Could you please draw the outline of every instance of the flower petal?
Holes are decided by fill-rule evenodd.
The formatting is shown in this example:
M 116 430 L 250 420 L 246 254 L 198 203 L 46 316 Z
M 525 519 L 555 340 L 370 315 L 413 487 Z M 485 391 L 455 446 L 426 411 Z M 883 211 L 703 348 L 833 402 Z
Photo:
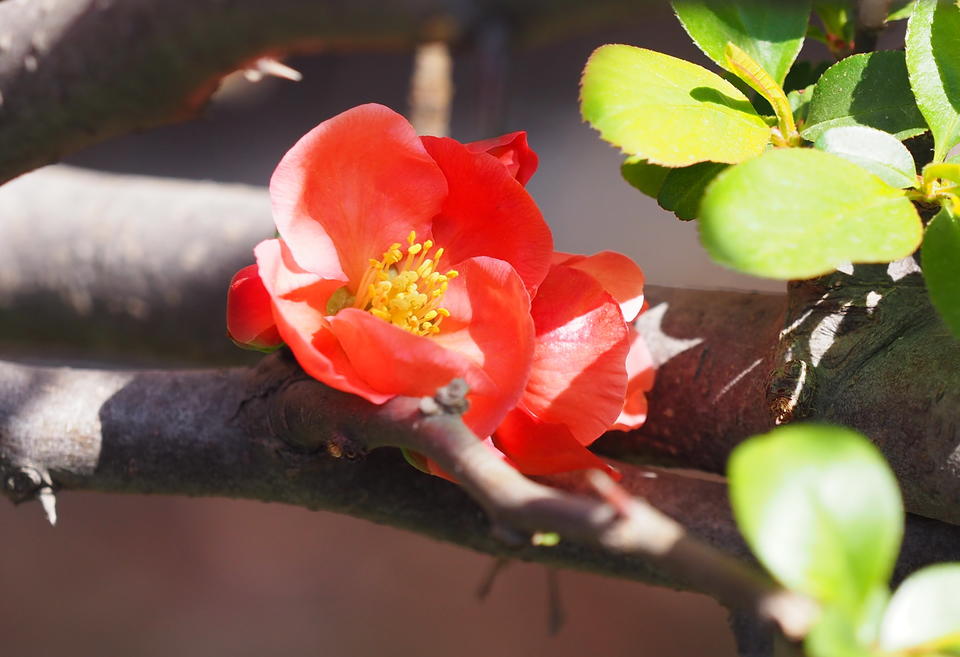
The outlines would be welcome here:
M 265 288 L 270 295 L 273 305 L 273 312 L 280 335 L 293 352 L 299 364 L 309 375 L 334 388 L 363 397 L 373 403 L 382 404 L 394 396 L 372 389 L 358 374 L 331 331 L 325 312 L 327 302 L 334 291 L 344 284 L 340 281 L 325 280 L 299 267 L 283 240 L 271 239 L 260 243 L 255 249 L 258 266 Z
M 496 158 L 505 166 L 507 170 L 520 184 L 525 186 L 535 173 L 538 165 L 538 155 L 529 147 L 526 132 L 521 131 L 507 134 L 497 137 L 465 144 L 466 148 L 473 153 L 487 153 Z
M 442 170 L 449 184 L 449 193 L 438 216 L 433 223 L 433 241 L 445 248 L 454 266 L 460 261 L 475 256 L 490 256 L 507 262 L 517 271 L 529 291 L 535 290 L 547 273 L 552 252 L 552 235 L 533 199 L 497 160 L 482 153 L 472 153 L 463 145 L 449 138 L 423 137 L 423 144 Z
M 431 220 L 440 210 L 448 189 L 443 174 L 423 148 L 412 127 L 402 116 L 381 105 L 369 104 L 351 109 L 323 122 L 298 141 L 282 159 L 271 179 L 270 190 L 276 226 L 301 267 L 326 279 L 357 282 L 368 267 L 370 258 L 377 259 L 394 242 L 402 242 L 412 229 L 420 235 L 428 234 Z
M 430 338 L 412 334 L 369 313 L 355 308 L 345 308 L 330 319 L 331 329 L 349 360 L 371 388 L 383 394 L 413 396 L 433 396 L 438 388 L 458 377 L 466 377 L 473 364 L 466 356 L 443 347 Z
M 543 475 L 590 468 L 598 468 L 606 471 L 610 470 L 609 466 L 575 439 L 569 431 L 561 424 L 550 424 L 539 421 L 521 409 L 511 411 L 492 437 L 494 445 L 505 455 L 510 463 L 519 471 L 531 475 Z
M 646 393 L 652 389 L 655 381 L 655 364 L 642 336 L 639 332 L 631 327 L 630 334 L 630 349 L 626 361 L 626 367 L 628 379 L 627 391 L 623 409 L 611 429 L 620 430 L 629 430 L 637 428 L 645 422 L 647 415 L 647 398 Z
M 253 264 L 239 270 L 232 279 L 228 288 L 227 305 L 227 330 L 230 337 L 237 345 L 259 349 L 267 349 L 280 346 L 282 342 L 274 320 L 270 297 L 261 280 L 257 265 Z
M 476 257 L 457 264 L 459 276 L 452 280 L 442 302 L 452 315 L 445 320 L 440 334 L 434 338 L 435 342 L 470 358 L 478 372 L 468 375 L 467 382 L 470 386 L 470 407 L 463 419 L 479 437 L 484 438 L 490 435 L 508 411 L 518 403 L 529 374 L 534 347 L 534 327 L 530 312 L 529 297 L 519 276 L 507 263 L 493 258 Z
M 552 268 L 533 301 L 531 311 L 536 328 L 537 338 L 532 369 L 522 401 L 524 407 L 543 422 L 565 425 L 580 444 L 589 444 L 610 427 L 622 409 L 627 387 L 625 363 L 629 348 L 628 330 L 618 305 L 591 275 L 577 269 L 563 265 Z
M 644 276 L 642 270 L 631 258 L 616 252 L 605 251 L 589 256 L 555 253 L 554 264 L 564 264 L 592 275 L 609 294 L 620 304 L 626 322 L 633 322 L 644 307 Z

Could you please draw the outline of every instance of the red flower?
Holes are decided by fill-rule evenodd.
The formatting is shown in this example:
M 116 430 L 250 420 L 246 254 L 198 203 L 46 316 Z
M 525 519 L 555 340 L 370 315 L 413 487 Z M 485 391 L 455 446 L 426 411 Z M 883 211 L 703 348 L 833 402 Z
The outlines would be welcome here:
M 646 417 L 646 392 L 652 387 L 654 366 L 641 336 L 630 325 L 643 308 L 643 273 L 629 258 L 613 252 L 602 252 L 590 257 L 557 253 L 554 264 L 533 301 L 531 310 L 536 329 L 536 344 L 530 377 L 520 401 L 492 436 L 492 442 L 516 468 L 528 474 L 545 474 L 588 468 L 607 468 L 604 462 L 585 448 L 608 429 L 630 429 L 641 425 Z
M 533 328 L 529 299 L 543 280 L 551 263 L 552 237 L 535 204 L 503 162 L 515 157 L 518 171 L 533 172 L 525 139 L 494 145 L 500 155 L 487 154 L 485 147 L 466 146 L 447 138 L 418 138 L 405 119 L 385 107 L 365 104 L 317 125 L 284 156 L 271 179 L 270 190 L 279 239 L 266 240 L 254 249 L 265 296 L 235 294 L 244 287 L 231 288 L 233 314 L 228 332 L 241 343 L 269 332 L 269 317 L 306 372 L 328 385 L 380 404 L 397 395 L 426 396 L 455 377 L 465 378 L 470 387 L 470 409 L 463 419 L 479 435 L 488 436 L 518 400 L 528 376 L 533 350 Z M 262 297 L 269 300 L 269 315 L 263 309 Z

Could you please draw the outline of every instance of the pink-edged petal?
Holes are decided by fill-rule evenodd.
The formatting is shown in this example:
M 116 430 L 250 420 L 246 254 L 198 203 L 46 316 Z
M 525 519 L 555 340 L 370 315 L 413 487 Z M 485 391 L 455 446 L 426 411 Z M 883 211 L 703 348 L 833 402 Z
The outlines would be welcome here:
M 521 409 L 515 409 L 509 413 L 492 437 L 493 443 L 507 458 L 508 462 L 521 472 L 531 475 L 543 475 L 592 468 L 597 468 L 610 472 L 610 467 L 575 439 L 564 425 L 541 422 Z
M 529 297 L 519 276 L 507 263 L 491 258 L 479 257 L 464 261 L 457 265 L 459 276 L 451 281 L 442 303 L 452 314 L 443 324 L 441 333 L 433 340 L 448 349 L 463 354 L 473 362 L 478 372 L 472 380 L 468 376 L 470 408 L 464 416 L 465 423 L 481 438 L 488 436 L 497 426 L 508 411 L 518 403 L 529 374 L 534 347 L 534 327 L 530 312 Z
M 239 270 L 232 279 L 228 289 L 226 318 L 228 334 L 232 340 L 241 346 L 262 350 L 278 347 L 283 343 L 274 320 L 270 297 L 261 280 L 257 265 L 253 264 Z
M 537 337 L 532 369 L 522 400 L 523 406 L 544 423 L 565 425 L 580 444 L 589 444 L 609 428 L 621 411 L 627 388 L 626 359 L 629 347 L 628 331 L 618 305 L 593 277 L 582 271 L 566 266 L 553 267 L 541 286 L 531 306 Z
M 538 165 L 538 157 L 533 149 L 529 147 L 526 132 L 521 131 L 507 134 L 498 137 L 472 142 L 465 144 L 466 148 L 472 153 L 486 153 L 498 159 L 512 176 L 521 184 L 525 186 L 535 173 Z
M 283 240 L 273 239 L 261 243 L 254 249 L 261 278 L 273 304 L 273 313 L 280 335 L 292 351 L 298 362 L 308 374 L 331 387 L 360 396 L 373 403 L 382 404 L 394 396 L 372 389 L 358 374 L 331 331 L 325 312 L 327 302 L 334 291 L 344 284 L 340 281 L 325 280 L 299 267 Z
M 323 122 L 300 139 L 281 160 L 270 182 L 273 211 L 278 230 L 302 268 L 323 278 L 357 282 L 368 267 L 370 258 L 377 259 L 394 242 L 403 242 L 412 229 L 420 236 L 428 233 L 432 218 L 439 212 L 447 191 L 446 179 L 423 147 L 410 124 L 400 115 L 381 105 L 369 104 L 351 109 Z
M 433 237 L 435 242 L 446 249 L 452 264 L 476 256 L 490 256 L 507 262 L 517 271 L 529 291 L 535 290 L 547 273 L 552 252 L 552 235 L 533 199 L 497 160 L 483 153 L 472 153 L 463 145 L 449 138 L 423 137 L 424 146 L 443 171 L 449 185 L 449 193 L 438 216 L 433 223 Z
M 653 387 L 655 380 L 655 364 L 643 338 L 637 330 L 631 329 L 631 341 L 629 353 L 626 360 L 626 365 L 628 380 L 627 392 L 623 408 L 619 416 L 611 428 L 618 430 L 629 430 L 637 428 L 645 422 L 647 415 L 647 394 Z
M 620 304 L 626 322 L 633 322 L 644 308 L 644 274 L 637 264 L 630 258 L 617 252 L 603 251 L 590 256 L 574 255 L 556 252 L 553 259 L 555 264 L 564 264 L 592 275 L 609 294 Z

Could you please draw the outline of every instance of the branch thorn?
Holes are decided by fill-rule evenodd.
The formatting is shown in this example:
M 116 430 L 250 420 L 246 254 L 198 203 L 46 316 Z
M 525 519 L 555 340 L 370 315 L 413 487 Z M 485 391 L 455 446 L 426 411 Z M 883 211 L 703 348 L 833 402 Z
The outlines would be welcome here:
M 280 78 L 295 82 L 302 81 L 302 74 L 295 69 L 286 65 L 275 59 L 268 57 L 263 57 L 256 60 L 251 67 L 248 68 L 243 71 L 244 78 L 250 82 L 259 82 L 266 76 L 271 76 Z

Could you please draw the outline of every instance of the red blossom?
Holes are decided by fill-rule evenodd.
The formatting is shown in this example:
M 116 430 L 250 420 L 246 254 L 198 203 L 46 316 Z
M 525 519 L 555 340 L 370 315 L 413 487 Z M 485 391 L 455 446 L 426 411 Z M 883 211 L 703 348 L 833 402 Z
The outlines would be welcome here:
M 607 466 L 585 447 L 609 429 L 631 429 L 640 426 L 646 418 L 646 392 L 652 387 L 654 371 L 652 361 L 641 336 L 630 324 L 643 308 L 643 273 L 629 258 L 611 251 L 589 256 L 556 253 L 554 264 L 531 304 L 537 335 L 530 377 L 518 407 L 511 412 L 493 435 L 493 443 L 516 468 L 528 474 L 544 474 Z
M 469 143 L 465 145 L 470 152 L 477 153 L 485 152 L 498 159 L 507 169 L 522 185 L 526 185 L 537 169 L 538 163 L 538 157 L 528 144 L 526 132 L 514 132 L 502 136 Z
M 397 395 L 426 396 L 455 377 L 465 378 L 470 387 L 470 408 L 464 419 L 479 436 L 489 435 L 518 400 L 526 382 L 533 354 L 534 332 L 529 300 L 549 270 L 553 239 L 535 204 L 503 161 L 504 150 L 498 157 L 445 138 L 419 138 L 403 117 L 377 104 L 351 109 L 315 127 L 284 156 L 273 176 L 270 189 L 279 238 L 262 242 L 255 250 L 259 275 L 266 295 L 259 304 L 231 301 L 232 307 L 245 309 L 228 317 L 229 332 L 243 343 L 269 310 L 279 334 L 307 373 L 328 385 L 380 404 Z M 531 171 L 528 158 L 517 145 L 518 170 Z

